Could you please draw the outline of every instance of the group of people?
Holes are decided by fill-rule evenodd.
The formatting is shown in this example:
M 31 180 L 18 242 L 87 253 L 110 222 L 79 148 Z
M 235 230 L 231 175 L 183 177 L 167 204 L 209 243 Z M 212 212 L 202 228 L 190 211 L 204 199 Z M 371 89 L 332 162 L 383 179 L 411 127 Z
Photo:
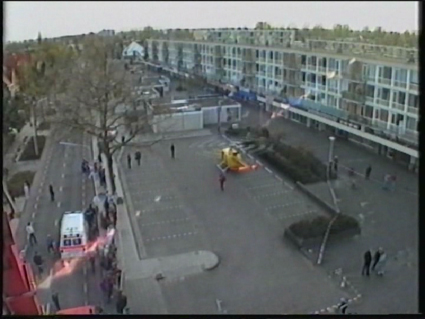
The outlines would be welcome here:
M 378 276 L 383 276 L 384 272 L 385 264 L 386 264 L 387 256 L 383 249 L 384 248 L 379 248 L 375 253 L 373 256 L 371 250 L 367 250 L 364 255 L 364 261 L 362 271 L 362 276 L 370 276 L 370 271 L 374 271 Z
M 88 178 L 93 178 L 96 176 L 100 177 L 99 178 L 100 184 L 105 187 L 106 185 L 106 176 L 105 169 L 102 164 L 101 159 L 102 158 L 98 157 L 98 161 L 95 161 L 91 166 L 88 161 L 84 159 L 82 160 L 81 167 L 82 173 L 87 175 Z
M 134 154 L 134 159 L 137 163 L 139 167 L 141 165 L 141 161 L 142 155 L 140 151 L 136 151 Z M 132 167 L 132 158 L 131 154 L 127 154 L 127 163 L 128 169 L 131 169 Z M 170 150 L 171 158 L 174 159 L 175 159 L 175 145 L 173 144 L 170 145 Z

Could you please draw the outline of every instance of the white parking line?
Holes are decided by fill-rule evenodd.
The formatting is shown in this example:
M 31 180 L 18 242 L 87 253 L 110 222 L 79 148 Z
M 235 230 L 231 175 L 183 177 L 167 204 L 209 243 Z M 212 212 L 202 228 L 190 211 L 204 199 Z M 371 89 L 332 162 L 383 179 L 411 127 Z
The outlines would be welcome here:
M 142 224 L 139 226 L 143 227 L 155 225 L 167 224 L 174 223 L 182 222 L 190 220 L 190 218 L 182 218 L 180 219 L 175 219 L 163 221 L 147 223 Z
M 54 222 L 54 226 L 57 226 L 58 224 L 58 220 L 57 218 Z
M 36 198 L 36 202 L 38 202 L 40 198 L 40 196 L 37 196 Z
M 40 187 L 38 191 L 40 192 L 38 193 L 42 193 L 42 189 Z
M 269 184 L 265 184 L 249 187 L 246 189 L 250 190 L 254 190 L 262 188 L 273 187 L 273 186 L 276 187 L 281 187 L 281 184 L 279 183 L 271 183 Z
M 35 218 L 36 212 L 33 212 L 32 214 L 32 218 Z
M 38 205 L 36 202 L 34 205 L 34 209 L 37 209 Z
M 306 202 L 304 201 L 294 201 L 296 202 L 291 202 L 279 205 L 275 205 L 271 206 L 265 208 L 265 210 L 271 210 L 279 208 L 287 207 L 289 206 L 298 205 Z
M 58 202 L 57 205 L 58 209 L 61 205 L 61 202 Z
M 273 173 L 269 168 L 265 167 L 265 169 L 268 173 L 273 174 Z
M 170 210 L 179 209 L 183 207 L 182 205 L 176 205 L 178 206 L 173 206 L 165 207 L 161 208 L 151 209 L 142 210 L 142 214 L 147 213 L 153 212 L 160 211 Z
M 296 217 L 308 215 L 312 214 L 316 214 L 317 212 L 318 211 L 310 210 L 312 211 L 308 211 L 303 213 L 288 215 L 282 215 L 277 217 L 278 220 L 282 220 Z
M 66 167 L 66 163 L 64 161 L 63 166 L 64 167 Z
M 61 178 L 64 178 L 65 176 L 64 172 L 63 174 L 62 172 Z
M 63 187 L 61 185 L 59 188 L 60 193 L 61 192 L 63 191 Z
M 258 199 L 268 197 L 275 196 L 291 192 L 289 191 L 281 190 L 283 191 L 279 191 L 275 192 L 262 195 L 254 196 L 253 197 L 253 198 Z

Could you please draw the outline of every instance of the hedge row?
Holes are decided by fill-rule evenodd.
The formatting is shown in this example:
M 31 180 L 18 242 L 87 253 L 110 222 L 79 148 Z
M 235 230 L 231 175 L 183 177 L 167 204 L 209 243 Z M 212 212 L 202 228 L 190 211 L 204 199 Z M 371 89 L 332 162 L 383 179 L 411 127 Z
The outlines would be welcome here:
M 326 233 L 328 227 L 331 220 L 329 217 L 319 216 L 313 219 L 305 219 L 290 225 L 288 228 L 292 233 L 298 237 L 303 239 L 307 239 L 316 238 L 322 236 Z M 354 218 L 348 215 L 340 214 L 335 221 L 332 226 L 330 231 L 330 235 L 334 235 L 349 230 L 360 229 L 359 222 Z

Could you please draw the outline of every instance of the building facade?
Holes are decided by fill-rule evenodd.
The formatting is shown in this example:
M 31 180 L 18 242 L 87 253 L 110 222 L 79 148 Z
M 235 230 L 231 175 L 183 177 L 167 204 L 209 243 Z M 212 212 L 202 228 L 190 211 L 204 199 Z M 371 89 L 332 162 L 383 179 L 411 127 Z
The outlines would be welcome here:
M 181 39 L 169 32 L 160 38 L 148 40 L 148 52 L 150 61 L 175 68 L 180 71 L 198 75 L 206 78 L 211 82 L 227 83 L 262 95 L 286 99 L 304 97 L 304 108 L 318 109 L 322 115 L 341 119 L 352 125 L 359 125 L 362 129 L 417 150 L 418 144 L 418 112 L 419 108 L 418 85 L 418 48 L 393 47 L 363 43 L 317 40 L 308 40 L 299 41 L 294 30 L 246 30 L 193 30 L 187 38 Z

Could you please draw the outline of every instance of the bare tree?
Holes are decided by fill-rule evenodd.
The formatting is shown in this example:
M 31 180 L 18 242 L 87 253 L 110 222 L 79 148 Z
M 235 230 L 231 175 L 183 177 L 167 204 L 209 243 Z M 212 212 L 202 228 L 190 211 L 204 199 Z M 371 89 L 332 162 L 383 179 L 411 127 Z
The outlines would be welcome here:
M 114 46 L 97 39 L 92 39 L 84 44 L 84 51 L 74 63 L 70 65 L 62 76 L 66 77 L 67 87 L 64 98 L 59 105 L 58 112 L 55 122 L 61 126 L 76 129 L 99 138 L 99 150 L 105 154 L 108 159 L 108 170 L 112 173 L 112 160 L 115 153 L 134 139 L 138 134 L 150 132 L 150 126 L 152 118 L 146 103 L 143 99 L 139 99 L 134 87 L 131 74 L 125 70 L 123 62 L 111 59 Z M 125 131 L 124 136 L 116 133 L 120 131 Z M 115 191 L 115 186 L 112 178 L 111 183 Z

